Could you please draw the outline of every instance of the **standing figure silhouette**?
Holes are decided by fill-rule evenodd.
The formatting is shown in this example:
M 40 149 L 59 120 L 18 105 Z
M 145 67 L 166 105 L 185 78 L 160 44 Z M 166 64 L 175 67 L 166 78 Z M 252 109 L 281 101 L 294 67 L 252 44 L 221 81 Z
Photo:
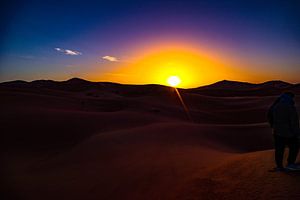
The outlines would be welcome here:
M 299 166 L 295 164 L 299 150 L 299 138 L 300 134 L 299 125 L 299 119 L 294 100 L 294 94 L 290 92 L 285 92 L 273 103 L 268 112 L 268 120 L 270 124 L 273 129 L 274 142 L 275 148 L 275 158 L 276 166 L 275 171 L 295 170 L 300 170 Z M 283 163 L 284 151 L 286 146 L 288 146 L 289 150 L 288 163 L 285 169 Z

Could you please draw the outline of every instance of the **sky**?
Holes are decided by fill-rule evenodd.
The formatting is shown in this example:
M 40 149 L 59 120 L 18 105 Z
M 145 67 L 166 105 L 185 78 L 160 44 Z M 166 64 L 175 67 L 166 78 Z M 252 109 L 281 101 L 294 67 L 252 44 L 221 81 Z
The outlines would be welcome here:
M 65 80 L 73 77 L 77 77 L 93 81 L 106 81 L 133 84 L 166 84 L 169 76 L 178 76 L 181 80 L 181 87 L 195 87 L 212 83 L 221 80 L 232 80 L 252 82 L 256 83 L 271 80 L 281 80 L 294 83 L 300 82 L 300 3 L 296 1 L 282 0 L 265 1 L 209 0 L 186 0 L 116 1 L 112 0 L 106 1 L 47 1 L 12 1 L 3 2 L 0 11 L 0 82 L 15 80 L 25 80 L 29 81 L 40 79 Z

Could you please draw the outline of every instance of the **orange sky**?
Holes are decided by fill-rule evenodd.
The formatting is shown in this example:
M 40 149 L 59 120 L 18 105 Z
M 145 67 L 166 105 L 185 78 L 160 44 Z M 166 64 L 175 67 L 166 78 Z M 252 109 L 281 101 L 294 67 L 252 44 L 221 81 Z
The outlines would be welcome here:
M 203 47 L 203 49 L 197 48 L 191 45 L 176 43 L 170 43 L 166 44 L 154 45 L 138 49 L 135 49 L 132 53 L 132 57 L 125 60 L 121 60 L 114 63 L 114 67 L 103 72 L 103 71 L 88 75 L 88 79 L 99 81 L 105 81 L 132 84 L 157 84 L 168 85 L 167 80 L 170 76 L 177 76 L 182 80 L 178 87 L 185 88 L 198 87 L 198 86 L 210 84 L 224 79 L 257 82 L 263 79 L 268 79 L 268 75 L 258 74 L 253 71 L 249 70 L 249 67 L 243 69 L 237 66 L 239 64 L 237 60 L 230 59 L 230 55 L 222 55 L 207 48 Z

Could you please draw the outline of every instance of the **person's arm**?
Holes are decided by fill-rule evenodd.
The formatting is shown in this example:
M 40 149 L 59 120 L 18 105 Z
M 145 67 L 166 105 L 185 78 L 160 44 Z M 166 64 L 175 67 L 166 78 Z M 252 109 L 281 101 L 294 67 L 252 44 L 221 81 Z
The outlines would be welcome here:
M 268 110 L 267 114 L 267 118 L 270 126 L 271 126 L 272 129 L 273 127 L 274 121 L 273 114 L 275 106 L 279 103 L 280 99 L 280 97 L 278 97 L 273 103 Z

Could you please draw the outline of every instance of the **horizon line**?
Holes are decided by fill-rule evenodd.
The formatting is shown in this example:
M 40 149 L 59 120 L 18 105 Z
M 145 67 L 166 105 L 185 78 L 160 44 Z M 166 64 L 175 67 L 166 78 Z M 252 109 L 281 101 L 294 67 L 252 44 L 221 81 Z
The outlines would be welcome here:
M 123 85 L 145 85 L 157 85 L 161 86 L 172 87 L 172 86 L 162 84 L 154 83 L 137 84 L 133 83 L 129 84 L 128 83 L 124 83 L 105 81 L 95 81 L 89 80 L 82 78 L 77 77 L 73 77 L 65 80 L 61 80 L 45 79 L 39 79 L 28 81 L 19 79 L 8 81 L 6 81 L 0 82 L 0 84 L 7 83 L 15 82 L 19 81 L 23 82 L 30 83 L 37 81 L 46 81 L 61 82 L 65 82 L 69 81 L 73 79 L 76 79 L 92 83 L 109 83 Z M 177 87 L 175 88 L 182 89 L 193 89 L 208 86 L 213 85 L 217 83 L 226 82 L 231 82 L 248 84 L 257 85 L 263 84 L 271 82 L 280 82 L 292 85 L 299 85 L 300 83 L 300 82 L 294 83 L 277 79 L 254 83 L 254 82 L 241 81 L 235 80 L 222 79 L 222 80 L 217 81 L 210 84 L 202 85 L 201 86 L 185 88 Z

